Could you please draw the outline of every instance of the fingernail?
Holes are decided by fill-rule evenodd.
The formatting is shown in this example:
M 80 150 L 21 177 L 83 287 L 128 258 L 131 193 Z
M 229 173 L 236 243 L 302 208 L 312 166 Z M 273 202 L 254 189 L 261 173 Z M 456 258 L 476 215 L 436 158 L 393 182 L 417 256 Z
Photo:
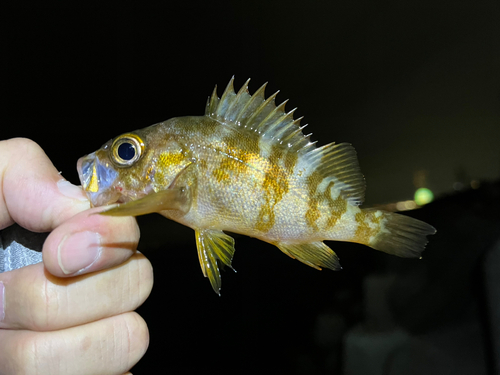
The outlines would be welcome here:
M 0 322 L 4 320 L 5 316 L 5 287 L 2 281 L 0 281 Z
M 62 270 L 66 274 L 72 274 L 83 271 L 92 265 L 99 257 L 101 253 L 101 237 L 98 233 L 87 231 L 68 235 L 62 240 L 58 248 L 58 262 Z
M 85 201 L 88 200 L 87 196 L 86 196 L 81 188 L 77 186 L 70 183 L 69 181 L 62 179 L 57 182 L 57 186 L 60 192 L 64 195 L 68 197 L 73 199 L 77 199 L 81 201 Z

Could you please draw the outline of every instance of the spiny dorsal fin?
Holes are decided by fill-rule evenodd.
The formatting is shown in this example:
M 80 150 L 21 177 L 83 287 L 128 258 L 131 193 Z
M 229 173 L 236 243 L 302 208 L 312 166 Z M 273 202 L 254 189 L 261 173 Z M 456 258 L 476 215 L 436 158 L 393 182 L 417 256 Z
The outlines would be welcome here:
M 234 90 L 234 77 L 232 77 L 220 100 L 217 95 L 217 87 L 215 87 L 214 92 L 207 102 L 205 115 L 211 118 L 227 124 L 236 126 L 247 129 L 248 131 L 257 132 L 263 137 L 267 138 L 270 142 L 280 144 L 292 151 L 298 151 L 305 152 L 314 149 L 314 143 L 309 140 L 310 134 L 305 137 L 301 130 L 306 126 L 299 127 L 302 118 L 296 119 L 293 118 L 294 109 L 288 113 L 284 110 L 287 100 L 276 107 L 275 101 L 278 91 L 266 99 L 264 93 L 267 83 L 262 86 L 252 95 L 249 94 L 248 88 L 249 78 L 236 94 Z
M 234 77 L 230 80 L 220 100 L 217 96 L 216 88 L 207 103 L 206 116 L 232 126 L 237 126 L 259 134 L 273 144 L 280 144 L 290 152 L 299 151 L 310 167 L 316 169 L 326 182 L 334 182 L 332 189 L 332 196 L 340 194 L 353 205 L 359 205 L 364 201 L 365 183 L 364 178 L 360 171 L 355 150 L 349 143 L 336 144 L 332 143 L 319 148 L 315 148 L 315 142 L 310 141 L 310 134 L 304 135 L 302 131 L 305 126 L 299 126 L 302 117 L 294 120 L 293 115 L 295 108 L 286 114 L 284 110 L 287 100 L 276 107 L 275 101 L 278 91 L 266 99 L 264 95 L 266 84 L 260 87 L 252 96 L 248 93 L 248 79 L 236 94 L 234 90 Z

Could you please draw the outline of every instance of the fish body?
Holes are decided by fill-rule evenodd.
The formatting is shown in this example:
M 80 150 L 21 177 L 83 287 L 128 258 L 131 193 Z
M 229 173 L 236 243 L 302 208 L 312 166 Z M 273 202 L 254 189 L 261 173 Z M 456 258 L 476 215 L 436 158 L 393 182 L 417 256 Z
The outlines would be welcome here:
M 222 231 L 240 233 L 271 243 L 288 255 L 316 268 L 340 269 L 338 257 L 323 241 L 330 240 L 357 242 L 382 251 L 405 257 L 419 257 L 427 242 L 426 235 L 435 233 L 434 227 L 415 219 L 379 210 L 360 209 L 366 188 L 354 148 L 348 143 L 331 143 L 318 148 L 302 132 L 299 119 L 293 119 L 293 111 L 284 112 L 285 103 L 275 106 L 276 93 L 266 100 L 263 86 L 251 96 L 248 91 L 248 80 L 236 94 L 232 79 L 220 99 L 215 89 L 208 101 L 205 116 L 176 117 L 140 130 L 123 134 L 111 140 L 95 152 L 78 160 L 78 169 L 82 185 L 93 205 L 98 206 L 113 203 L 120 204 L 103 213 L 109 215 L 138 215 L 155 212 L 194 229 L 200 262 L 204 275 L 210 278 L 213 289 L 219 294 L 221 285 L 219 265 L 230 266 L 234 251 L 234 240 Z

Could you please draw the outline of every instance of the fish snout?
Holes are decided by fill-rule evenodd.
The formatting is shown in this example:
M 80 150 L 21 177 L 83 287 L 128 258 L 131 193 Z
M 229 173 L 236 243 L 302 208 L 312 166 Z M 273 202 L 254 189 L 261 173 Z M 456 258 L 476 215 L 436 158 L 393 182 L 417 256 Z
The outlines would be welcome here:
M 82 187 L 86 193 L 93 206 L 100 206 L 112 203 L 118 199 L 116 192 L 112 189 L 109 188 L 114 184 L 118 174 L 108 163 L 102 163 L 96 155 L 93 153 L 80 158 L 77 162 L 77 169 Z
M 86 192 L 97 192 L 98 188 L 98 181 L 96 169 L 95 164 L 95 154 L 91 154 L 80 158 L 77 162 L 77 169 L 80 181 L 83 188 Z

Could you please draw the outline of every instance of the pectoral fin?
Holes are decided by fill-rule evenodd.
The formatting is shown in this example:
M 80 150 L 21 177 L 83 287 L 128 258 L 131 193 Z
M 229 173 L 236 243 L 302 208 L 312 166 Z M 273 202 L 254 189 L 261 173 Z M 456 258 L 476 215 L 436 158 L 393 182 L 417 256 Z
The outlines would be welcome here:
M 190 190 L 187 186 L 180 188 L 168 189 L 149 194 L 144 197 L 137 200 L 121 204 L 106 211 L 100 212 L 101 215 L 114 216 L 137 216 L 167 210 L 179 210 L 186 213 L 190 210 L 192 200 Z
M 231 264 L 235 249 L 234 248 L 234 239 L 219 230 L 205 229 L 203 230 L 195 230 L 199 260 L 204 276 L 209 278 L 212 287 L 216 293 L 220 295 L 221 283 L 221 277 L 219 269 L 219 263 L 222 268 L 225 265 L 232 269 Z
M 291 257 L 300 261 L 316 269 L 321 270 L 321 267 L 325 267 L 334 270 L 338 270 L 342 268 L 340 265 L 338 257 L 335 252 L 322 242 L 312 242 L 314 243 L 298 244 L 293 244 L 279 243 L 275 245 L 283 252 Z

